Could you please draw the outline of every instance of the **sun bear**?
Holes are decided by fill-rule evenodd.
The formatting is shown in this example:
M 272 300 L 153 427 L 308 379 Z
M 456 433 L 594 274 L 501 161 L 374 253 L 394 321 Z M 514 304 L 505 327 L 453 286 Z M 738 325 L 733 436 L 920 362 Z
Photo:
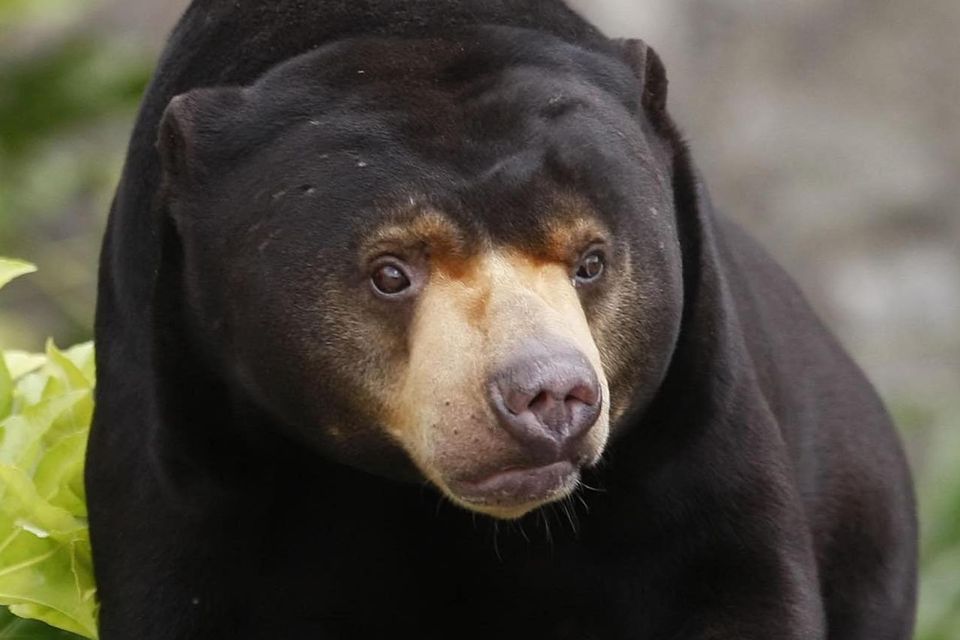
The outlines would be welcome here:
M 915 593 L 916 528 L 909 473 L 889 418 L 869 383 L 811 311 L 793 283 L 745 233 L 714 210 L 686 146 L 667 112 L 667 79 L 660 58 L 641 40 L 610 40 L 558 0 L 357 0 L 348 2 L 194 0 L 169 40 L 137 121 L 103 245 L 96 328 L 99 381 L 86 477 L 102 640 L 471 639 L 906 640 L 911 634 Z

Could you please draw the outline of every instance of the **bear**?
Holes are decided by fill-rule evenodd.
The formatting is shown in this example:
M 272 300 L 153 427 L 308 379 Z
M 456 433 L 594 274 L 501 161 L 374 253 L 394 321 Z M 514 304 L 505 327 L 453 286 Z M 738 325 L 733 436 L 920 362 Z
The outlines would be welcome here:
M 916 585 L 916 521 L 910 474 L 892 424 L 875 391 L 778 265 L 741 229 L 715 209 L 682 136 L 668 113 L 665 65 L 642 40 L 611 40 L 559 0 L 242 0 L 193 0 L 169 40 L 136 122 L 102 246 L 96 324 L 98 387 L 85 471 L 102 640 L 474 639 L 615 640 L 907 640 L 913 623 Z

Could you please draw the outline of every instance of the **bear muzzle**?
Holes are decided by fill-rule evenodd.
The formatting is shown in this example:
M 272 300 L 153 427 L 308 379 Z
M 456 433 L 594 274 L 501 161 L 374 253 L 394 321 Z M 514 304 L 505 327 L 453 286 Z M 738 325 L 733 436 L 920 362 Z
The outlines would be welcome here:
M 492 415 L 504 437 L 510 441 L 517 456 L 513 460 L 490 464 L 450 480 L 449 487 L 464 504 L 505 517 L 521 514 L 534 507 L 570 494 L 577 487 L 581 468 L 596 463 L 600 450 L 590 432 L 601 418 L 604 400 L 602 387 L 597 373 L 587 358 L 572 345 L 549 343 L 537 340 L 524 346 L 489 378 L 487 393 Z
M 595 371 L 584 355 L 572 348 L 552 352 L 536 343 L 524 349 L 509 363 L 492 376 L 488 386 L 488 394 L 493 412 L 502 428 L 524 448 L 531 460 L 545 464 L 575 458 L 583 437 L 599 418 L 602 405 L 602 391 Z

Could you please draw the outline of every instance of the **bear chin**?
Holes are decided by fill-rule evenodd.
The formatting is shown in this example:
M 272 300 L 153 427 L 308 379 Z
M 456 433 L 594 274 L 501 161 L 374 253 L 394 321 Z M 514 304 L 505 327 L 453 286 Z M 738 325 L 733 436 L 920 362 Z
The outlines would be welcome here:
M 570 496 L 577 488 L 580 478 L 580 467 L 571 461 L 564 460 L 541 466 L 505 469 L 477 478 L 451 481 L 444 491 L 455 503 L 469 510 L 497 518 L 509 520 L 518 519 L 532 511 L 549 503 L 562 500 Z

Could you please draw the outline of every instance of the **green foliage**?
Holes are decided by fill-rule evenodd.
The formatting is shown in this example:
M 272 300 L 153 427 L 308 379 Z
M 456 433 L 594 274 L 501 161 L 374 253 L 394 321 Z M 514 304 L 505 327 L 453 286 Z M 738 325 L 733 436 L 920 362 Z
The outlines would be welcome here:
M 90 0 L 0 0 L 0 28 L 18 25 L 22 23 L 39 19 L 49 20 L 54 19 L 63 22 L 75 20 L 77 15 L 89 7 Z
M 88 38 L 74 37 L 42 56 L 27 58 L 0 68 L 0 82 L 5 88 L 0 102 L 0 151 L 15 157 L 59 132 L 105 117 L 115 110 L 138 100 L 145 86 L 148 71 L 142 61 L 135 59 L 119 64 L 109 58 L 117 51 Z
M 960 406 L 958 406 L 951 424 L 933 433 L 918 488 L 921 499 L 920 509 L 922 526 L 921 595 L 918 617 L 918 640 L 956 640 L 960 634 L 960 466 L 957 461 L 960 450 Z
M 40 274 L 7 290 L 0 312 L 0 340 L 39 350 L 46 336 L 53 335 L 66 344 L 88 339 L 95 295 L 95 268 L 104 220 L 123 160 L 123 150 L 142 90 L 149 80 L 155 54 L 138 37 L 118 37 L 96 17 L 110 8 L 103 0 L 0 0 L 0 105 L 0 254 L 17 253 L 45 266 Z
M 36 267 L 32 264 L 16 260 L 0 258 L 0 289 L 16 278 L 36 271 Z
M 77 640 L 78 636 L 65 631 L 59 630 L 39 622 L 19 618 L 8 611 L 0 608 L 0 640 Z
M 82 137 L 51 150 L 47 144 L 54 139 L 69 140 L 74 133 L 120 123 L 126 130 L 126 124 L 148 81 L 151 63 L 144 53 L 127 45 L 67 30 L 56 43 L 28 56 L 0 57 L 0 136 L 0 237 L 0 241 L 17 241 L 23 225 L 36 224 L 26 213 L 60 210 L 80 193 L 110 188 L 115 178 L 114 158 L 122 149 L 91 146 Z
M 87 436 L 93 408 L 94 364 L 92 343 L 80 345 L 63 352 L 50 343 L 44 355 L 5 350 L 0 358 L 0 605 L 6 605 L 16 617 L 34 620 L 90 638 L 96 638 L 96 604 L 83 482 L 83 467 Z M 20 623 L 5 613 L 0 619 L 0 638 L 40 639 L 60 637 L 42 625 Z M 0 259 L 0 285 L 33 269 L 31 265 Z

